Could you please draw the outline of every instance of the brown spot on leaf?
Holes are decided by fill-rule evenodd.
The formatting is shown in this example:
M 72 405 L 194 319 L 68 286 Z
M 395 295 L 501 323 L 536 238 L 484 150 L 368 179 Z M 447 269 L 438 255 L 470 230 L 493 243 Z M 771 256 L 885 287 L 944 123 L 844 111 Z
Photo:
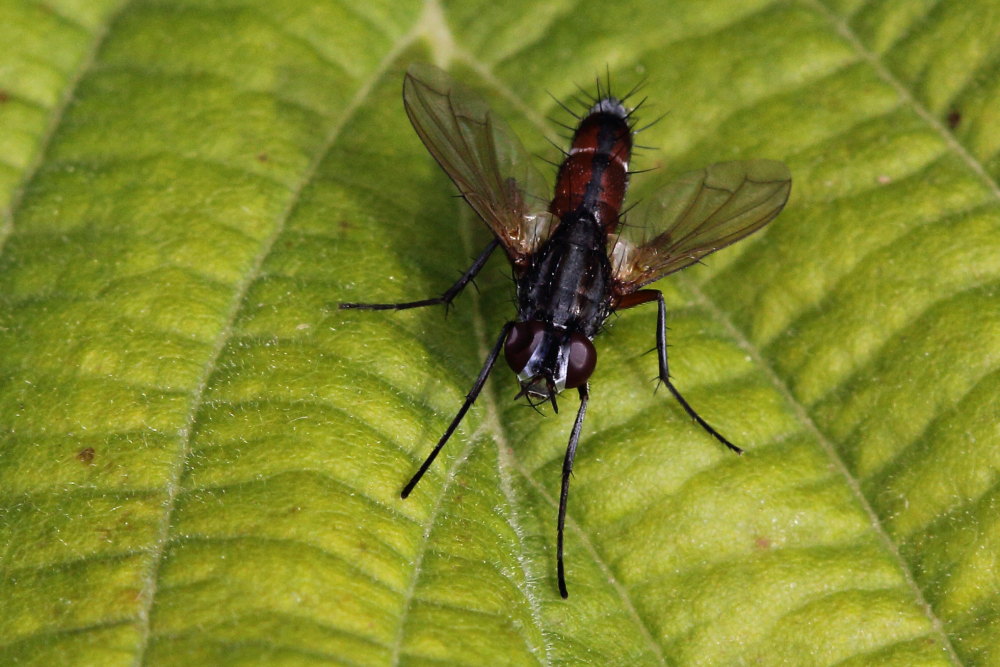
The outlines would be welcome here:
M 6 91 L 2 89 L 0 89 L 0 104 L 7 103 L 10 99 L 10 94 Z
M 122 589 L 119 593 L 122 602 L 127 605 L 135 604 L 141 601 L 142 593 L 141 589 L 131 587 Z
M 92 465 L 95 457 L 95 451 L 93 447 L 88 447 L 79 451 L 76 455 L 77 460 L 86 465 Z
M 948 127 L 953 130 L 957 128 L 963 118 L 959 110 L 953 109 L 947 114 L 946 120 Z
M 269 157 L 267 153 L 260 153 L 256 156 L 258 161 L 263 162 L 267 162 L 269 161 Z

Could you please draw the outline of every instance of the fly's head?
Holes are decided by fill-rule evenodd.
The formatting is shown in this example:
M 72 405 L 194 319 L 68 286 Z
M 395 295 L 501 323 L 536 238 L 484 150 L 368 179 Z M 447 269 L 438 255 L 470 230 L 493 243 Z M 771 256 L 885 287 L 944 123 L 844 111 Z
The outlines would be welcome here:
M 581 333 L 559 328 L 536 320 L 515 323 L 505 341 L 504 350 L 507 363 L 517 375 L 521 385 L 519 396 L 527 396 L 529 400 L 550 401 L 557 411 L 555 396 L 565 389 L 579 387 L 585 384 L 596 366 L 597 354 L 590 340 Z

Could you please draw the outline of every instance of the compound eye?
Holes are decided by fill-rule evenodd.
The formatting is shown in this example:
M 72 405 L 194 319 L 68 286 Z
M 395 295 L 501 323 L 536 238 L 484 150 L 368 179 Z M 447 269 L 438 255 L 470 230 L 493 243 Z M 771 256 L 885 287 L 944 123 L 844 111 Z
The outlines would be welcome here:
M 589 339 L 579 333 L 573 333 L 570 339 L 569 355 L 565 388 L 576 388 L 585 384 L 595 369 L 597 357 L 596 350 Z
M 541 342 L 545 329 L 544 323 L 537 321 L 530 321 L 526 322 L 516 322 L 509 333 L 504 346 L 505 357 L 510 367 L 515 373 L 520 374 L 524 369 L 535 350 Z

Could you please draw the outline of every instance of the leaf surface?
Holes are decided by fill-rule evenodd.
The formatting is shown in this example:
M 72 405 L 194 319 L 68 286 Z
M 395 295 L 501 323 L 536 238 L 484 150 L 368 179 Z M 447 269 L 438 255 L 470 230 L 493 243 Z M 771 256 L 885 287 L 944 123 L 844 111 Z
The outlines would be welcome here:
M 672 3 L 158 2 L 5 0 L 0 7 L 0 351 L 0 662 L 7 664 L 547 664 L 577 662 L 608 664 L 987 665 L 1000 661 L 1000 448 L 1000 185 L 1000 13 L 992 2 L 694 2 Z M 403 70 L 412 61 L 436 61 L 485 94 L 533 152 L 555 159 L 547 115 L 567 120 L 547 92 L 564 101 L 607 71 L 619 91 L 646 79 L 652 125 L 638 142 L 657 147 L 636 157 L 635 198 L 683 172 L 728 160 L 781 159 L 794 174 L 790 205 L 766 230 L 665 281 L 672 375 L 699 413 L 749 453 L 735 458 L 694 425 L 665 392 L 654 393 L 654 308 L 623 312 L 595 342 L 600 356 L 571 492 L 566 546 L 570 600 L 560 600 L 555 583 L 555 510 L 563 451 L 573 417 L 569 393 L 558 416 L 540 415 L 513 401 L 515 379 L 501 367 L 440 459 L 406 502 L 398 494 L 461 403 L 497 330 L 513 314 L 508 270 L 498 255 L 451 311 L 341 312 L 336 302 L 412 300 L 441 293 L 490 239 L 409 128 L 399 99 Z

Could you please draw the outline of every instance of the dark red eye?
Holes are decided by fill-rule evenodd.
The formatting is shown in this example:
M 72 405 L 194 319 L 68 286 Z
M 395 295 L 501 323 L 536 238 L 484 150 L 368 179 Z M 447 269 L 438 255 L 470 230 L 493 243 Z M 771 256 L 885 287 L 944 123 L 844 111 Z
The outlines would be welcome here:
M 579 333 L 573 333 L 570 339 L 569 359 L 567 369 L 566 388 L 575 388 L 584 385 L 591 375 L 596 365 L 597 355 L 596 350 L 589 339 Z
M 533 352 L 540 342 L 545 330 L 545 324 L 539 321 L 529 321 L 527 322 L 516 322 L 512 328 L 505 342 L 504 350 L 506 359 L 511 369 L 516 373 L 520 373 L 526 366 Z

